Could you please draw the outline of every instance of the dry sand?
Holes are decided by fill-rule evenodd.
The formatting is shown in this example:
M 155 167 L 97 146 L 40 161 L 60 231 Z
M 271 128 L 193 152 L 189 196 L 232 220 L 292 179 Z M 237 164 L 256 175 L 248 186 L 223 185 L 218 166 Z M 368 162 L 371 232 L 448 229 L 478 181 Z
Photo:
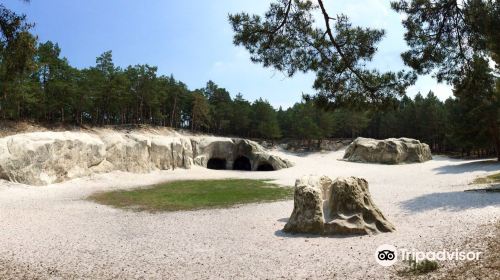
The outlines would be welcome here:
M 394 277 L 394 268 L 385 268 L 375 263 L 374 252 L 380 244 L 389 244 L 410 249 L 426 250 L 459 249 L 468 239 L 482 235 L 500 219 L 500 194 L 494 193 L 462 192 L 475 177 L 500 170 L 500 163 L 457 160 L 436 156 L 434 160 L 425 163 L 394 166 L 371 164 L 351 163 L 339 160 L 343 155 L 343 151 L 299 156 L 276 152 L 296 163 L 296 167 L 273 172 L 248 172 L 207 170 L 199 167 L 189 170 L 162 171 L 149 174 L 137 174 L 114 172 L 42 187 L 32 187 L 0 181 L 0 278 L 47 278 L 58 279 L 81 278 L 104 279 L 129 278 L 152 279 L 277 279 L 381 279 Z M 394 233 L 357 237 L 322 237 L 285 234 L 281 231 L 293 208 L 293 201 L 245 205 L 234 208 L 153 214 L 120 210 L 83 200 L 93 192 L 128 188 L 170 180 L 221 178 L 270 178 L 281 184 L 292 186 L 296 178 L 307 174 L 327 175 L 334 178 L 338 176 L 359 176 L 368 179 L 373 200 L 398 230 Z

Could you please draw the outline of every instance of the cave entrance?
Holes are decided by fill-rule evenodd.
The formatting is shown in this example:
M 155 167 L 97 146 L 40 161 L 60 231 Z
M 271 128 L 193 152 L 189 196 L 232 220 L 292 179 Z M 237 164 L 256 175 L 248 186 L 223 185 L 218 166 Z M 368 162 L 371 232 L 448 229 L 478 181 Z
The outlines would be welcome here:
M 250 159 L 244 156 L 239 156 L 234 162 L 233 166 L 233 170 L 240 170 L 247 171 L 251 171 L 251 164 Z
M 267 162 L 263 163 L 260 163 L 258 166 L 257 171 L 274 171 L 274 167 L 269 163 Z
M 207 167 L 208 169 L 221 170 L 225 170 L 226 168 L 226 163 L 227 163 L 226 159 L 218 158 L 211 158 L 207 163 Z

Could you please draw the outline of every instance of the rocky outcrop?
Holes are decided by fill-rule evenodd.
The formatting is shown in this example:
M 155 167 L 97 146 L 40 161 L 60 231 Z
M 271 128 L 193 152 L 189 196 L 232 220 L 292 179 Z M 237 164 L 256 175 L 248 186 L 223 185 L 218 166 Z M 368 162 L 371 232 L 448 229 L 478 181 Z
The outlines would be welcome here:
M 375 205 L 371 198 L 368 188 L 368 184 L 366 180 L 359 178 L 352 177 L 346 178 L 338 178 L 334 181 L 325 176 L 321 177 L 315 176 L 306 176 L 297 180 L 295 185 L 294 202 L 294 208 L 289 220 L 284 228 L 284 232 L 333 235 L 338 234 L 342 235 L 361 234 L 374 234 L 384 232 L 391 232 L 395 230 L 394 226 L 389 222 Z
M 224 169 L 236 169 L 252 171 L 258 171 L 264 167 L 275 170 L 291 167 L 292 163 L 289 161 L 270 154 L 260 145 L 253 141 L 242 139 L 234 139 L 210 137 L 204 137 L 200 138 L 192 138 L 193 151 L 195 155 L 194 160 L 195 164 L 201 166 L 208 167 L 210 159 L 219 159 L 226 163 Z M 261 170 L 264 171 L 271 171 L 269 170 Z M 246 162 L 250 164 L 243 164 Z M 237 165 L 241 162 L 240 166 Z
M 398 139 L 392 138 L 384 140 L 378 140 L 366 138 L 358 138 L 348 146 L 345 152 L 344 159 L 355 162 L 363 162 L 376 163 L 393 164 L 419 162 L 424 162 L 432 159 L 431 151 L 428 145 L 417 140 L 406 138 L 400 138 Z
M 90 174 L 95 169 L 102 169 L 105 165 L 103 163 L 106 158 L 106 149 L 102 140 L 97 137 L 88 134 L 76 133 L 43 133 L 38 133 L 20 134 L 3 138 L 0 139 L 0 178 L 12 181 L 36 185 L 42 185 Z
M 110 172 L 116 170 L 139 173 L 144 173 L 156 170 L 165 170 L 179 168 L 190 168 L 194 164 L 207 167 L 207 162 L 213 157 L 220 157 L 228 160 L 228 167 L 238 158 L 244 157 L 249 159 L 252 170 L 256 170 L 263 164 L 267 164 L 275 170 L 292 166 L 290 162 L 269 154 L 264 149 L 254 142 L 241 139 L 218 138 L 214 137 L 186 136 L 178 134 L 166 135 L 135 132 L 99 131 L 94 133 L 78 132 L 41 132 L 21 134 L 0 138 L 0 179 L 34 185 L 44 185 L 63 181 L 96 173 Z

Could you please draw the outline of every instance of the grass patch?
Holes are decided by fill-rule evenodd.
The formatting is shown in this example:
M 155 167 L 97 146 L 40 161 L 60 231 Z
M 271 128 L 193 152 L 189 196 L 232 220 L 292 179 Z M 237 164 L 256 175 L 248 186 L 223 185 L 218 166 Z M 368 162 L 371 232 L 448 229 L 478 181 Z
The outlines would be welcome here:
M 121 190 L 95 194 L 89 197 L 89 199 L 98 203 L 115 207 L 140 211 L 149 211 L 153 212 L 166 211 L 193 210 L 200 209 L 229 207 L 238 204 L 275 201 L 291 198 L 293 194 L 293 188 L 280 187 L 265 180 L 230 179 L 226 180 L 200 180 L 176 181 L 133 190 Z
M 500 173 L 495 173 L 497 174 L 488 175 L 490 176 L 476 178 L 473 182 L 473 184 L 489 184 L 500 183 Z
M 399 276 L 403 276 L 418 275 L 426 274 L 433 271 L 438 270 L 439 266 L 438 262 L 432 260 L 428 260 L 426 259 L 422 261 L 418 262 L 416 260 L 412 259 L 407 262 L 408 266 L 404 269 L 398 271 Z

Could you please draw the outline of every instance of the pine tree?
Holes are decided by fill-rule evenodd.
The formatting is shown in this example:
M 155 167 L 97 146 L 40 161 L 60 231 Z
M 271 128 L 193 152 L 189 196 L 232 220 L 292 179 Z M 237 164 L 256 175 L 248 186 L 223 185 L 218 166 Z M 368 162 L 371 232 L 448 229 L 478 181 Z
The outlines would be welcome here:
M 201 90 L 195 91 L 192 95 L 192 106 L 191 129 L 197 131 L 203 130 L 209 128 L 210 120 L 210 107 L 208 101 Z
M 376 70 L 368 69 L 366 65 L 373 57 L 377 50 L 376 46 L 381 40 L 385 34 L 384 30 L 357 27 L 353 26 L 347 17 L 341 14 L 334 16 L 329 14 L 325 7 L 323 0 L 312 1 L 290 0 L 278 0 L 271 3 L 269 8 L 264 17 L 242 13 L 230 15 L 229 20 L 234 31 L 234 44 L 244 46 L 249 52 L 253 62 L 262 63 L 264 67 L 271 67 L 292 77 L 297 72 L 313 72 L 317 75 L 313 86 L 318 92 L 317 99 L 323 103 L 350 104 L 365 102 L 376 103 L 383 102 L 395 96 L 403 95 L 406 87 L 414 82 L 415 78 L 414 74 L 401 71 L 397 73 L 391 72 L 382 73 Z M 319 22 L 314 21 L 316 11 L 321 15 Z

